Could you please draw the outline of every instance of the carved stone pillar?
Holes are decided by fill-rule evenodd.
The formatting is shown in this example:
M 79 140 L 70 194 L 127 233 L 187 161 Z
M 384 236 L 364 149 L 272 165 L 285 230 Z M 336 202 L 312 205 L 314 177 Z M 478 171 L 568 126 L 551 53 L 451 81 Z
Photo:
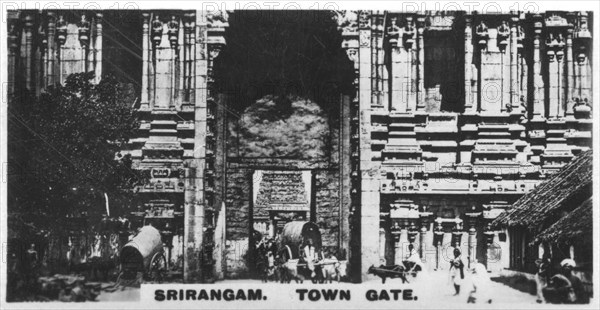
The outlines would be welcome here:
M 33 83 L 33 70 L 32 66 L 33 60 L 33 28 L 35 20 L 33 13 L 26 12 L 23 19 L 23 35 L 25 39 L 25 43 L 24 50 L 22 53 L 22 58 L 24 62 L 24 70 L 25 86 L 28 90 L 32 91 L 34 86 Z
M 10 103 L 11 101 L 11 97 L 15 92 L 15 79 L 17 71 L 18 66 L 17 65 L 19 46 L 19 38 L 18 19 L 10 13 L 7 19 L 8 24 L 7 25 L 8 52 L 7 63 L 7 76 L 8 80 L 7 87 L 7 97 Z
M 191 283 L 200 281 L 202 274 L 199 258 L 201 254 L 203 238 L 204 212 L 204 184 L 203 180 L 204 176 L 206 135 L 206 97 L 197 98 L 194 110 L 194 144 L 193 159 L 191 165 L 195 170 L 190 177 L 193 181 L 193 192 L 191 199 L 187 201 L 184 207 L 184 221 L 186 230 L 184 233 L 184 272 L 183 277 L 185 282 Z M 206 32 L 207 26 L 203 12 L 198 12 L 195 32 Z M 194 58 L 195 64 L 206 61 L 203 54 L 195 54 Z M 202 79 L 194 87 L 202 90 L 206 90 L 206 80 Z M 204 44 L 199 51 L 207 47 Z M 205 70 L 200 74 L 207 75 Z M 202 67 L 206 69 L 206 65 Z M 200 90 L 197 94 L 201 94 Z
M 394 264 L 397 265 L 402 265 L 406 252 L 404 251 L 407 249 L 409 242 L 410 244 L 409 240 L 408 227 L 404 226 L 400 229 L 398 239 L 395 245 L 395 257 Z
M 390 23 L 387 29 L 388 41 L 390 45 L 391 71 L 391 96 L 391 110 L 394 111 L 406 112 L 407 108 L 407 98 L 402 96 L 403 90 L 406 87 L 404 75 L 406 68 L 402 67 L 401 55 L 402 45 L 402 30 L 398 25 L 397 16 L 392 16 L 390 19 Z
M 465 96 L 465 112 L 470 113 L 475 112 L 476 108 L 474 104 L 475 99 L 471 84 L 472 77 L 473 59 L 472 24 L 472 15 L 466 15 L 465 18 L 465 31 L 464 29 L 465 40 L 464 44 L 465 52 L 464 71 L 465 70 L 464 76 Z
M 380 261 L 385 260 L 385 252 L 387 240 L 386 237 L 386 233 L 385 228 L 381 227 L 380 226 L 379 235 L 379 245 Z
M 196 101 L 196 89 L 195 85 L 197 85 L 199 77 L 198 76 L 200 71 L 199 66 L 200 62 L 195 62 L 196 57 L 200 56 L 205 55 L 205 51 L 200 47 L 205 43 L 200 40 L 205 37 L 200 35 L 200 34 L 204 35 L 204 32 L 197 31 L 197 15 L 193 11 L 190 15 L 190 29 L 191 27 L 188 51 L 189 58 L 188 63 L 188 76 L 187 80 L 188 88 L 187 100 L 189 101 L 191 105 L 194 105 Z
M 417 61 L 416 34 L 414 18 L 410 15 L 406 17 L 405 26 L 403 30 L 403 44 L 406 50 L 406 57 L 405 62 L 406 74 L 405 72 L 406 80 L 403 95 L 407 103 L 407 112 L 415 112 L 417 108 L 417 80 L 418 76 L 417 71 L 418 66 Z
M 501 86 L 500 108 L 494 106 L 492 110 L 498 110 L 502 112 L 509 112 L 512 108 L 512 103 L 511 99 L 512 93 L 512 69 L 513 49 L 511 33 L 511 28 L 508 21 L 502 20 L 500 25 L 496 30 L 496 32 L 490 32 L 490 38 L 489 43 L 492 47 L 488 50 L 491 52 L 496 50 L 497 47 L 500 52 L 499 57 L 500 57 L 501 79 L 498 81 Z
M 47 64 L 45 69 L 46 79 L 46 86 L 52 85 L 56 83 L 55 70 L 56 47 L 56 43 L 55 39 L 56 35 L 56 16 L 54 12 L 48 12 L 47 15 L 48 20 L 47 27 L 47 43 L 46 54 Z
M 102 77 L 102 55 L 103 25 L 102 26 L 103 18 L 103 13 L 96 13 L 96 31 L 95 44 L 94 42 L 95 48 L 95 75 L 96 83 L 99 83 Z
M 388 77 L 387 70 L 385 67 L 385 52 L 383 43 L 384 39 L 384 18 L 381 12 L 378 11 L 371 16 L 372 44 L 373 61 L 372 90 L 373 94 L 372 99 L 372 106 L 389 108 L 388 91 L 388 83 L 387 85 Z
M 553 38 L 549 36 L 549 42 L 546 43 L 547 47 L 546 51 L 548 67 L 548 98 L 549 103 L 548 108 L 548 118 L 552 118 L 557 117 L 557 109 L 558 103 L 557 92 L 559 76 L 559 64 L 557 60 L 556 53 L 555 49 L 551 46 Z
M 361 191 L 360 196 L 361 201 L 360 205 L 361 249 L 361 268 L 363 276 L 366 281 L 366 270 L 372 265 L 378 265 L 380 256 L 378 245 L 378 239 L 380 212 L 380 196 L 377 188 L 371 186 L 377 177 L 368 173 L 371 164 L 370 127 L 372 98 L 373 91 L 371 82 L 373 61 L 371 56 L 372 44 L 371 11 L 360 11 L 358 18 L 359 38 L 359 109 L 356 111 L 360 113 L 359 135 L 360 181 L 360 187 Z
M 177 110 L 180 110 L 184 101 L 185 87 L 184 87 L 186 75 L 185 65 L 186 57 L 186 52 L 185 52 L 189 45 L 189 23 L 186 15 L 179 21 L 178 25 L 179 29 L 178 34 L 176 51 L 177 67 L 175 95 L 176 97 L 175 105 Z
M 417 18 L 418 53 L 418 73 L 417 77 L 418 81 L 417 92 L 417 110 L 425 110 L 426 105 L 425 98 L 424 80 L 425 76 L 424 61 L 425 63 L 425 53 L 424 36 L 425 16 L 419 15 Z
M 177 69 L 179 73 L 177 85 L 177 101 L 178 109 L 181 109 L 184 102 L 188 100 L 187 97 L 187 83 L 189 74 L 188 65 L 190 55 L 189 51 L 190 43 L 190 31 L 192 33 L 191 22 L 189 14 L 185 14 L 182 21 L 182 27 L 180 27 L 179 36 L 180 36 L 179 41 L 178 59 L 179 61 Z
M 528 91 L 527 92 L 528 80 L 528 66 L 525 59 L 524 52 L 524 48 L 523 44 L 525 39 L 525 33 L 524 29 L 522 25 L 518 25 L 517 30 L 517 41 L 518 55 L 519 85 L 519 90 L 520 92 L 519 101 L 522 107 L 521 107 L 526 113 L 527 105 L 526 98 Z M 523 18 L 519 18 L 520 21 Z
M 533 118 L 536 119 L 545 118 L 544 91 L 544 84 L 543 79 L 541 75 L 541 58 L 540 41 L 542 29 L 542 24 L 541 17 L 538 13 L 533 16 L 534 21 L 533 62 L 533 81 L 534 85 L 533 98 Z
M 172 109 L 177 109 L 179 98 L 178 84 L 179 80 L 178 72 L 179 66 L 179 51 L 182 47 L 182 30 L 180 17 L 176 15 L 171 15 L 170 20 L 167 24 L 167 32 L 170 48 L 170 54 L 171 52 L 170 60 L 171 64 L 169 72 L 170 74 L 170 85 L 169 108 Z
M 184 282 L 198 282 L 207 280 L 212 273 L 207 265 L 201 266 L 200 255 L 211 255 L 215 256 L 214 252 L 203 254 L 205 247 L 213 243 L 214 236 L 207 236 L 205 241 L 204 228 L 213 224 L 211 219 L 215 217 L 214 195 L 215 189 L 214 173 L 207 173 L 207 171 L 213 171 L 215 146 L 214 139 L 215 130 L 214 125 L 215 101 L 211 92 L 211 66 L 225 42 L 223 35 L 227 25 L 227 16 L 225 12 L 208 12 L 198 11 L 195 17 L 195 22 L 190 25 L 195 33 L 190 39 L 190 45 L 196 45 L 189 51 L 193 56 L 194 62 L 189 71 L 189 75 L 195 75 L 194 84 L 194 136 L 195 143 L 191 167 L 195 169 L 194 178 L 194 189 L 193 200 L 186 203 L 184 213 L 184 219 L 187 230 L 184 235 L 185 251 Z M 216 261 L 217 269 L 221 271 L 223 261 Z M 216 255 L 217 259 L 222 260 L 223 255 Z M 221 212 L 226 212 L 225 207 L 220 207 Z M 224 249 L 224 245 L 220 244 L 217 248 Z M 178 33 L 177 40 L 182 39 Z M 213 111 L 209 116 L 209 108 Z M 195 37 L 202 38 L 196 41 Z M 250 243 L 250 252 L 253 245 Z M 173 24 L 170 29 L 175 29 Z M 193 18 L 194 14 L 188 17 Z M 215 272 L 215 266 L 212 267 Z
M 81 72 L 88 72 L 93 71 L 93 56 L 92 52 L 93 48 L 93 41 L 91 38 L 91 23 L 87 19 L 86 14 L 82 14 L 80 22 L 77 24 L 78 28 L 78 37 L 81 49 L 81 57 L 80 61 L 81 65 Z
M 421 260 L 425 260 L 426 248 L 426 235 L 428 230 L 427 223 L 428 225 L 427 218 L 421 218 L 421 223 L 419 233 L 419 254 L 421 258 Z
M 564 38 L 567 34 L 569 27 L 568 21 L 563 17 L 557 14 L 553 14 L 545 19 L 547 36 L 546 45 L 548 57 L 549 69 L 548 85 L 549 91 L 549 109 L 548 111 L 549 117 L 558 118 L 563 118 L 565 115 L 564 110 L 565 100 L 565 91 L 564 87 L 565 81 L 564 67 L 565 57 L 565 47 L 566 43 Z
M 347 226 L 343 227 L 349 230 L 353 227 L 357 229 L 361 201 L 360 196 L 360 156 L 351 156 L 355 149 L 360 151 L 360 125 L 358 121 L 350 121 L 350 115 L 358 114 L 360 102 L 360 85 L 359 81 L 360 75 L 359 41 L 358 20 L 358 16 L 357 12 L 351 11 L 342 11 L 337 13 L 338 30 L 341 30 L 342 40 L 342 48 L 344 48 L 349 59 L 353 63 L 354 74 L 353 83 L 354 91 L 349 105 L 344 104 L 348 101 L 342 102 L 341 111 L 341 115 L 345 115 L 342 125 L 342 130 L 348 132 L 343 135 L 349 137 L 350 144 L 341 159 L 348 164 L 340 165 L 341 173 L 348 167 L 350 168 L 350 180 L 341 187 L 340 192 L 350 194 L 349 218 Z M 356 264 L 361 251 L 358 244 L 361 237 L 357 234 L 350 234 L 350 240 L 340 240 L 343 247 L 347 246 L 348 252 L 347 256 L 350 260 L 352 264 Z M 379 253 L 385 253 L 386 240 L 385 235 L 385 231 L 380 226 L 379 235 L 379 248 L 383 247 L 383 252 Z M 356 271 L 349 275 L 354 279 L 360 273 L 360 268 L 356 268 Z
M 497 254 L 498 256 L 496 245 L 494 244 L 496 232 L 492 230 L 492 229 L 489 222 L 485 228 L 484 231 L 484 239 L 486 251 L 486 259 L 485 257 L 486 262 L 486 266 L 489 271 L 492 264 L 492 263 L 497 261 Z
M 150 14 L 146 12 L 142 13 L 143 19 L 142 44 L 142 70 L 141 93 L 141 109 L 145 110 L 149 108 L 149 77 L 150 63 L 149 58 L 150 54 L 149 47 L 150 43 L 149 32 L 149 24 Z
M 41 15 L 41 21 L 38 27 L 38 31 L 37 36 L 38 40 L 38 54 L 41 59 L 38 63 L 35 68 L 36 76 L 36 85 L 38 85 L 36 88 L 36 96 L 40 95 L 42 88 L 47 87 L 47 79 L 48 57 L 48 45 L 47 26 L 44 22 L 43 15 Z
M 466 213 L 467 218 L 468 232 L 468 251 L 467 255 L 468 259 L 468 267 L 471 268 L 473 264 L 476 260 L 477 232 L 476 227 L 477 222 L 477 218 L 482 214 L 478 212 L 476 213 Z
M 157 85 L 156 73 L 158 72 L 157 68 L 158 54 L 156 48 L 162 40 L 163 25 L 157 12 L 151 15 L 150 30 L 150 40 L 148 45 L 149 55 L 149 67 L 148 74 L 149 78 L 148 82 L 149 100 L 150 108 L 153 109 L 156 107 L 157 102 L 156 98 L 157 94 L 156 84 Z
M 574 83 L 575 75 L 574 77 L 573 39 L 573 34 L 574 30 L 573 26 L 575 21 L 575 13 L 568 13 L 568 18 L 569 28 L 567 29 L 566 44 L 566 60 L 565 73 L 566 77 L 565 82 L 564 93 L 566 97 L 566 105 L 565 109 L 567 118 L 574 118 L 574 110 L 573 112 L 574 104 L 574 95 L 573 91 L 575 87 Z
M 579 71 L 577 85 L 579 95 L 578 98 L 591 100 L 591 86 L 588 80 L 588 75 L 591 71 L 588 53 L 589 54 L 592 37 L 591 33 L 588 28 L 588 17 L 587 12 L 579 12 L 579 17 L 578 26 L 574 34 L 574 38 L 577 42 L 578 49 L 576 53 L 577 64 L 576 68 Z
M 557 64 L 557 83 L 556 90 L 557 94 L 556 107 L 556 118 L 562 118 L 565 116 L 564 113 L 564 81 L 563 77 L 564 73 L 564 47 L 565 43 L 561 38 L 560 46 L 559 44 L 558 49 L 556 52 Z
M 439 217 L 435 219 L 436 226 L 434 230 L 434 235 L 433 242 L 436 249 L 436 259 L 435 270 L 444 270 L 443 265 L 444 261 L 443 256 L 443 250 L 442 246 L 443 246 L 444 233 L 443 228 L 441 222 L 441 217 L 440 219 Z
M 518 78 L 518 37 L 517 28 L 519 20 L 518 14 L 514 13 L 511 17 L 510 34 L 511 43 L 510 44 L 510 71 L 511 75 L 510 88 L 510 102 L 512 109 L 520 109 L 520 98 Z

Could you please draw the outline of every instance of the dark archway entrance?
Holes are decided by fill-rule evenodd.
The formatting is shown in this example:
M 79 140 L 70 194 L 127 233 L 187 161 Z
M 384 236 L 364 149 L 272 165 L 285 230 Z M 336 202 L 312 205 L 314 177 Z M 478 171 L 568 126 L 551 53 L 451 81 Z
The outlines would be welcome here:
M 244 11 L 231 13 L 225 36 L 227 43 L 214 63 L 215 92 L 219 93 L 216 109 L 216 140 L 225 142 L 215 155 L 223 161 L 215 161 L 215 178 L 216 204 L 225 203 L 226 237 L 229 249 L 223 259 L 224 278 L 251 277 L 255 230 L 261 230 L 263 234 L 276 234 L 278 228 L 290 220 L 299 218 L 316 222 L 323 236 L 324 253 L 347 259 L 349 248 L 350 165 L 349 132 L 348 115 L 342 115 L 347 108 L 354 75 L 353 67 L 341 45 L 342 39 L 332 12 L 318 11 L 280 11 L 260 12 L 267 15 L 256 18 L 256 12 Z M 275 194 L 253 197 L 267 185 L 256 181 L 257 170 L 268 176 L 288 175 L 282 180 L 292 185 L 275 186 Z M 288 195 L 285 190 L 301 187 L 305 200 Z

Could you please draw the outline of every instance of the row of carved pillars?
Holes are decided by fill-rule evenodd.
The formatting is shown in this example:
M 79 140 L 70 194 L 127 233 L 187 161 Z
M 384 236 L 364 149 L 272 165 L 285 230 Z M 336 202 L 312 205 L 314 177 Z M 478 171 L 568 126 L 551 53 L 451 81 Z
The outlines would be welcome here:
M 36 11 L 23 11 L 19 12 L 8 12 L 8 29 L 7 33 L 8 49 L 7 61 L 8 67 L 8 94 L 14 94 L 15 86 L 17 76 L 21 76 L 25 88 L 39 95 L 42 89 L 63 81 L 67 78 L 62 72 L 94 72 L 96 84 L 100 79 L 102 72 L 103 13 L 82 12 L 80 21 L 69 21 L 63 14 L 51 11 L 40 13 Z M 74 47 L 65 47 L 68 35 L 76 35 L 80 45 L 81 54 L 76 62 L 78 67 L 71 70 L 65 70 L 65 49 Z M 78 33 L 69 33 L 69 24 L 76 24 Z
M 555 26 L 552 22 L 553 15 L 523 14 L 514 12 L 500 16 L 502 20 L 493 32 L 485 25 L 490 21 L 484 16 L 467 14 L 456 18 L 464 18 L 464 80 L 465 112 L 472 113 L 483 111 L 514 112 L 524 113 L 529 101 L 534 118 L 573 116 L 574 97 L 581 100 L 589 95 L 588 67 L 589 42 L 592 36 L 587 27 L 587 14 L 583 12 L 567 14 L 563 26 Z M 424 83 L 426 16 L 422 14 L 395 14 L 383 12 L 360 11 L 357 17 L 348 17 L 351 13 L 342 13 L 340 27 L 345 35 L 343 44 L 352 60 L 361 65 L 372 62 L 368 72 L 372 78 L 369 86 L 370 108 L 392 109 L 402 112 L 424 111 L 426 107 Z M 482 81 L 488 80 L 490 67 L 482 61 L 488 53 L 488 47 L 493 45 L 494 50 L 500 52 L 502 77 L 499 81 L 503 85 L 481 85 Z M 487 88 L 498 90 L 502 100 L 484 97 Z M 523 45 L 533 46 L 531 68 Z M 528 90 L 529 74 L 533 77 L 533 90 Z M 359 49 L 369 46 L 370 58 Z M 361 91 L 367 91 L 367 85 L 361 85 Z

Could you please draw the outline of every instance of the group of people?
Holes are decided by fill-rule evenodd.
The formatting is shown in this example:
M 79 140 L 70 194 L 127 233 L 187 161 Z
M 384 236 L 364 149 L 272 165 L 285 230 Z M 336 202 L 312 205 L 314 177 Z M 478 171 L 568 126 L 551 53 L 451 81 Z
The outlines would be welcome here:
M 263 238 L 257 242 L 256 249 L 256 269 L 260 277 L 266 282 L 270 277 L 276 281 L 282 281 L 295 279 L 302 281 L 306 278 L 316 280 L 325 280 L 334 277 L 340 278 L 346 275 L 341 265 L 346 261 L 340 261 L 334 256 L 325 256 L 321 249 L 316 247 L 313 240 L 308 238 L 299 246 L 298 257 L 294 257 L 289 246 L 279 246 L 278 237 L 274 238 Z
M 562 260 L 560 264 L 560 270 L 555 272 L 549 255 L 544 255 L 542 259 L 535 262 L 538 268 L 535 278 L 537 289 L 537 303 L 569 303 L 573 304 L 584 303 L 589 303 L 589 294 L 586 292 L 582 280 L 572 272 L 576 265 L 574 260 L 569 258 Z M 465 265 L 462 259 L 460 248 L 455 248 L 453 252 L 454 256 L 450 263 L 450 278 L 455 290 L 455 297 L 461 293 L 461 288 L 466 286 L 468 293 L 467 303 L 474 303 L 478 302 L 491 303 L 492 299 L 491 291 L 489 287 L 490 281 L 486 267 L 482 263 L 477 263 L 470 270 L 472 275 L 470 281 L 465 281 Z
M 575 275 L 573 271 L 576 266 L 576 262 L 572 259 L 568 258 L 564 259 L 560 262 L 560 269 L 556 271 L 552 263 L 551 258 L 546 252 L 541 259 L 536 261 L 537 271 L 535 278 L 536 282 L 537 300 L 538 303 L 569 303 L 574 304 L 589 303 L 589 295 L 585 290 L 583 282 L 579 277 Z
M 256 247 L 257 259 L 256 261 L 257 269 L 262 276 L 273 277 L 277 266 L 281 266 L 288 260 L 292 258 L 290 254 L 285 253 L 285 249 L 281 249 L 281 254 L 278 245 L 278 238 L 268 238 L 264 237 L 258 242 Z M 315 248 L 312 239 L 308 239 L 301 248 L 299 262 L 305 264 L 311 273 L 311 278 L 313 278 L 317 275 L 316 272 L 321 272 L 321 268 L 317 268 L 315 264 L 322 260 L 323 254 Z

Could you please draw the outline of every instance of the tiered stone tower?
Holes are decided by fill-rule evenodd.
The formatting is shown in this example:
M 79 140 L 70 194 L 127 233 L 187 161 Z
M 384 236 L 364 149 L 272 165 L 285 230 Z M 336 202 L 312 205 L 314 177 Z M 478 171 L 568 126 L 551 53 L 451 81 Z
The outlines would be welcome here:
M 431 268 L 443 268 L 443 259 L 449 247 L 460 247 L 470 263 L 476 260 L 486 263 L 490 269 L 509 267 L 508 255 L 498 258 L 498 249 L 507 254 L 510 238 L 505 232 L 491 230 L 488 224 L 515 200 L 591 145 L 591 37 L 587 12 L 548 12 L 544 14 L 511 13 L 488 15 L 459 12 L 425 12 L 417 14 L 361 11 L 356 14 L 349 12 L 341 13 L 339 19 L 349 57 L 355 62 L 356 74 L 352 142 L 354 146 L 353 208 L 360 209 L 362 269 L 382 261 L 398 264 L 406 254 L 407 244 L 414 243 Z
M 174 208 L 174 213 L 179 216 L 183 228 L 184 280 L 188 282 L 203 281 L 205 277 L 200 270 L 206 270 L 206 257 L 212 257 L 214 253 L 204 253 L 215 240 L 205 240 L 206 231 L 213 231 L 217 215 L 215 211 L 214 172 L 216 148 L 215 135 L 215 114 L 217 109 L 211 88 L 212 80 L 212 64 L 224 43 L 223 33 L 227 23 L 226 14 L 188 11 L 143 12 L 141 104 L 139 114 L 142 121 L 138 137 L 131 140 L 129 151 L 135 161 L 135 168 L 150 172 L 150 182 L 140 190 L 145 211 L 154 206 L 164 209 Z

